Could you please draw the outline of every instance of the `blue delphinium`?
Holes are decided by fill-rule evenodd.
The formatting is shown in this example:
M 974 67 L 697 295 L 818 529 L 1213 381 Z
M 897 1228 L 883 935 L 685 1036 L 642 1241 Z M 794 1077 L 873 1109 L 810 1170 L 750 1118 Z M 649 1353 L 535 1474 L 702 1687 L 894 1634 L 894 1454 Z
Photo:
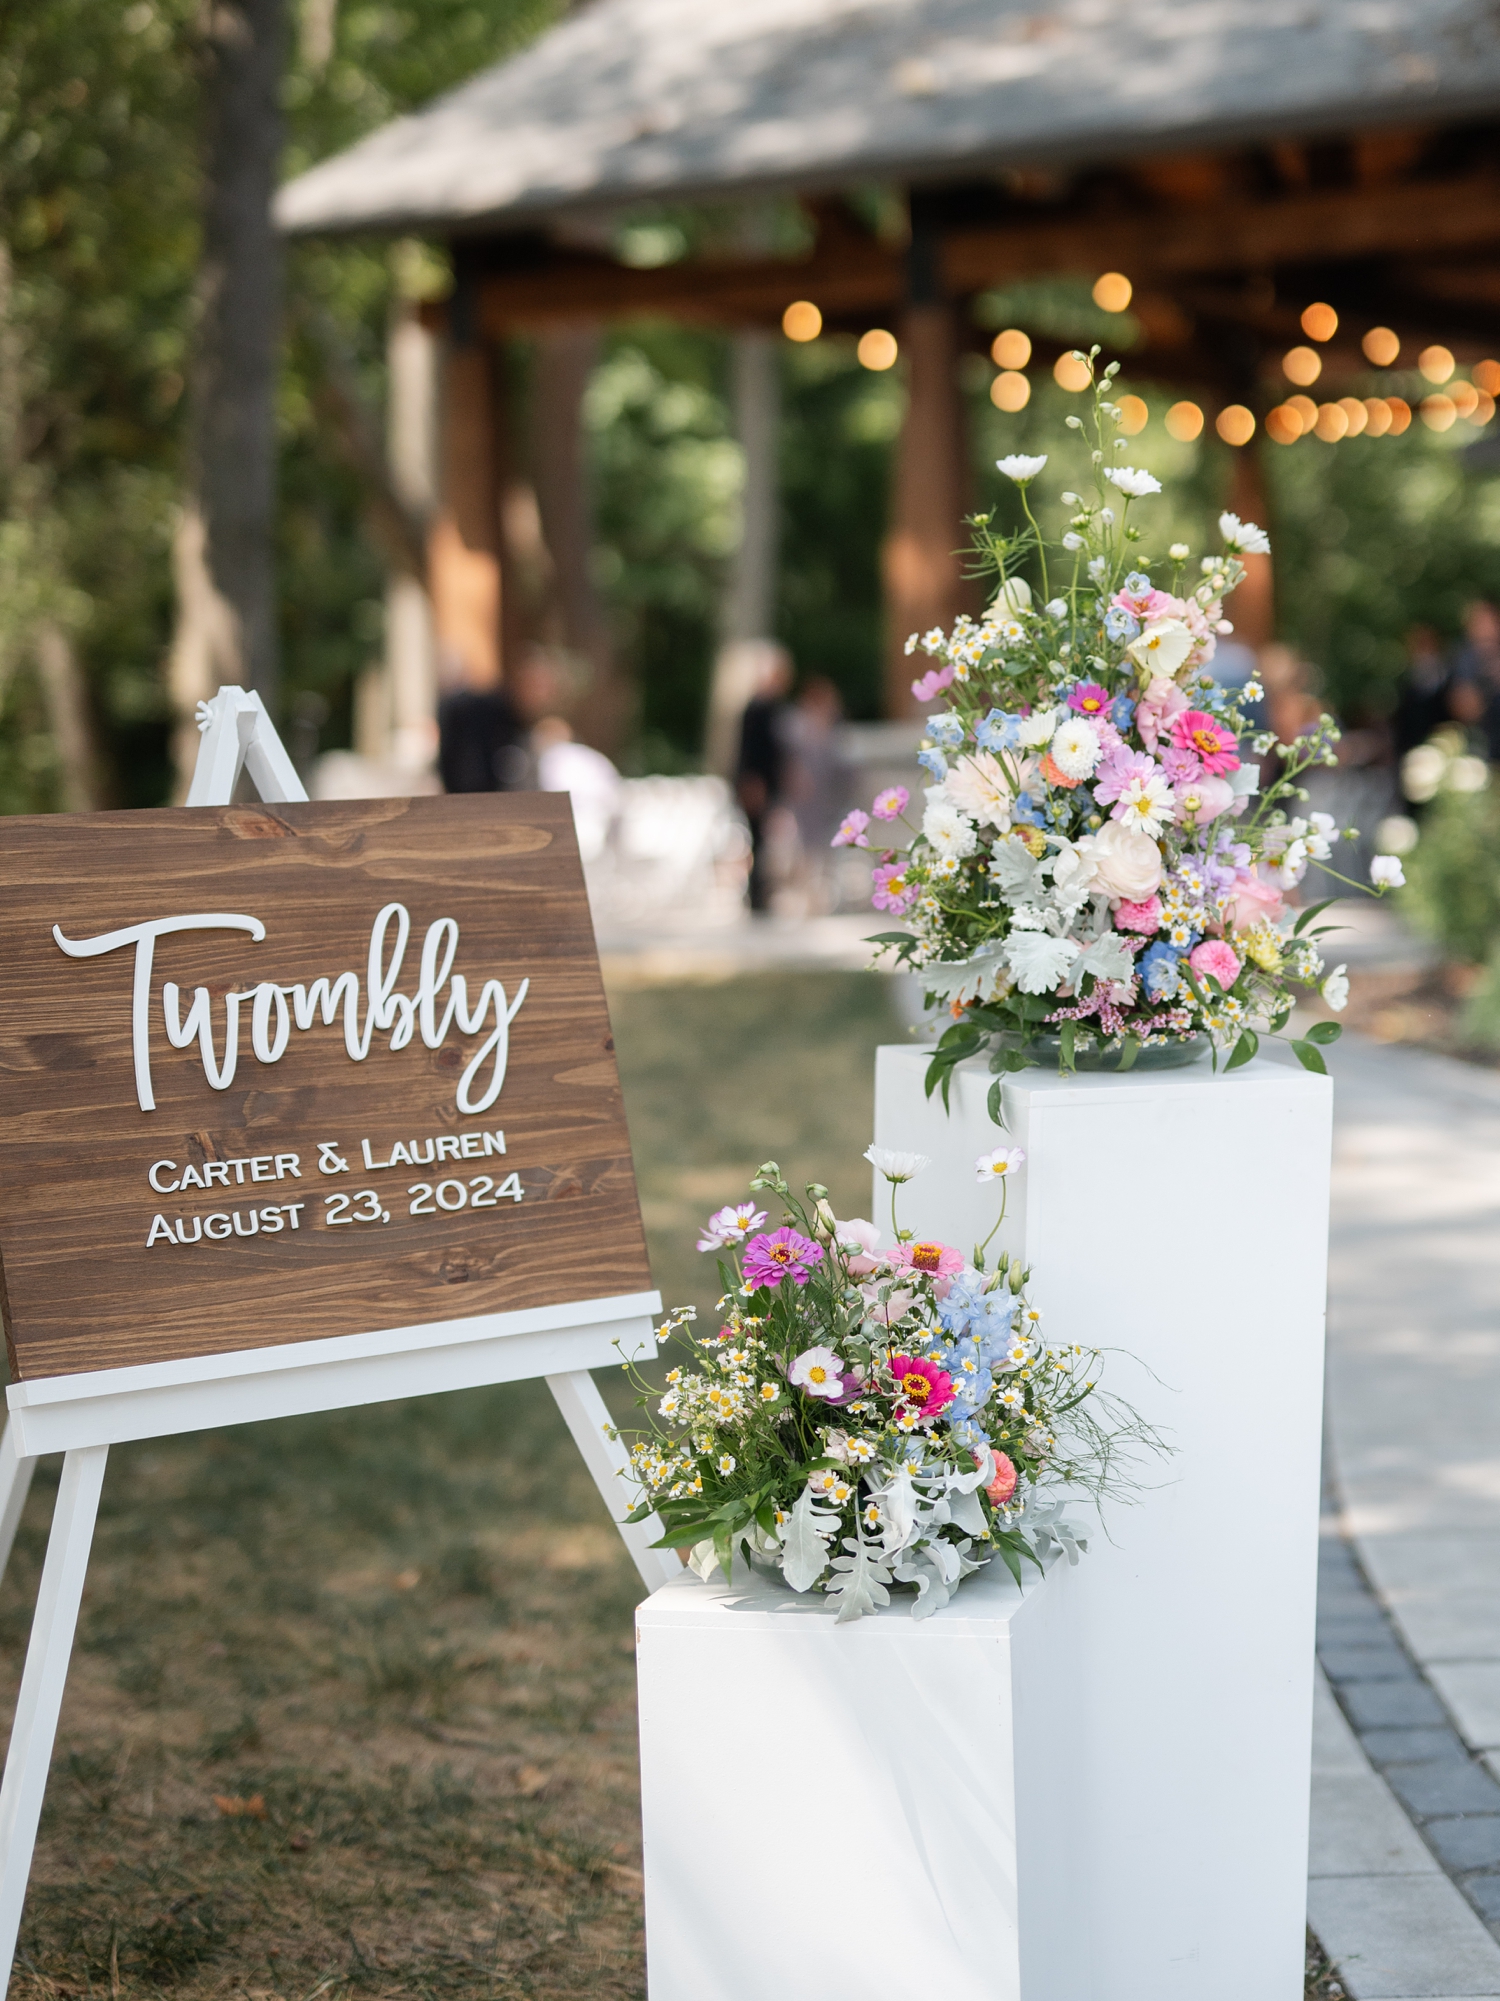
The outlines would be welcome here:
M 1125 643 L 1137 637 L 1140 631 L 1139 621 L 1122 606 L 1111 606 L 1106 612 L 1104 618 L 1105 633 L 1110 640 L 1117 643 Z
M 1150 945 L 1136 963 L 1147 995 L 1155 1003 L 1173 998 L 1179 991 L 1182 983 L 1180 961 L 1181 955 L 1166 941 L 1157 941 Z
M 1129 731 L 1134 718 L 1136 705 L 1133 699 L 1125 695 L 1119 695 L 1111 705 L 1109 714 L 1111 723 L 1120 734 L 1124 735 Z
M 959 749 L 964 741 L 964 727 L 961 719 L 950 712 L 943 712 L 926 718 L 925 731 L 927 739 L 944 751 L 950 753 Z
M 1153 589 L 1150 577 L 1145 573 L 1137 571 L 1128 574 L 1124 580 L 1123 589 L 1132 595 L 1142 595 Z
M 1023 719 L 1019 714 L 1012 714 L 994 707 L 983 719 L 976 723 L 974 731 L 976 741 L 981 749 L 995 754 L 1013 750 L 1018 747 L 1020 730 Z
M 932 746 L 919 751 L 917 761 L 932 777 L 937 783 L 941 783 L 947 776 L 948 764 L 941 751 Z

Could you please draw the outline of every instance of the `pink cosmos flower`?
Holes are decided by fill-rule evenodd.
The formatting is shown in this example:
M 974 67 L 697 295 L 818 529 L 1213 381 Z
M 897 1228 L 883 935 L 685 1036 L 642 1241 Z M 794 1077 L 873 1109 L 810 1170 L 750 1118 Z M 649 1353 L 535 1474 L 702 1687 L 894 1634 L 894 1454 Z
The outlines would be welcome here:
M 1172 718 L 1171 733 L 1174 744 L 1196 753 L 1205 771 L 1216 776 L 1238 769 L 1240 765 L 1237 740 L 1231 732 L 1204 711 L 1186 710 Z
M 1139 902 L 1121 901 L 1114 910 L 1113 920 L 1116 930 L 1138 933 L 1149 936 L 1159 929 L 1162 921 L 1162 907 L 1159 897 L 1154 895 L 1147 900 Z
M 1099 717 L 1108 710 L 1111 698 L 1101 685 L 1087 681 L 1073 688 L 1068 697 L 1068 706 L 1076 712 L 1092 719 Z
M 993 1449 L 989 1454 L 992 1468 L 992 1477 L 984 1490 L 994 1506 L 1003 1506 L 1014 1493 L 1018 1479 L 1017 1470 L 1007 1454 Z M 984 1454 L 975 1453 L 976 1464 L 982 1463 Z
M 952 684 L 955 677 L 955 668 L 950 664 L 931 670 L 911 684 L 913 696 L 918 703 L 925 703 Z
M 799 1287 L 807 1283 L 812 1268 L 823 1260 L 824 1253 L 821 1247 L 788 1226 L 782 1226 L 776 1232 L 755 1237 L 746 1245 L 743 1268 L 745 1283 L 753 1289 L 763 1286 L 777 1287 L 783 1278 L 789 1278 Z
M 753 1201 L 725 1206 L 711 1216 L 698 1240 L 697 1247 L 701 1253 L 735 1245 L 743 1241 L 766 1221 L 766 1211 L 756 1209 Z
M 878 866 L 873 872 L 871 902 L 874 909 L 901 916 L 907 913 L 917 893 L 916 886 L 908 882 L 901 864 Z
M 1202 826 L 1226 812 L 1234 804 L 1235 796 L 1226 779 L 1203 775 L 1178 784 L 1174 788 L 1176 803 L 1176 819 L 1181 823 Z
M 888 788 L 877 795 L 872 804 L 871 810 L 875 818 L 884 821 L 894 820 L 903 813 L 909 801 L 910 793 L 904 786 L 897 785 Z
M 1247 871 L 1234 883 L 1234 901 L 1229 920 L 1233 930 L 1251 929 L 1263 919 L 1272 923 L 1281 914 L 1285 899 L 1278 887 Z
M 1177 746 L 1172 746 L 1158 752 L 1162 769 L 1170 784 L 1176 788 L 1202 777 L 1203 767 L 1195 751 Z
M 906 1356 L 892 1356 L 888 1365 L 904 1404 L 923 1418 L 936 1417 L 954 1401 L 952 1377 L 934 1363 L 922 1358 Z
M 1124 750 L 1112 752 L 1103 759 L 1095 775 L 1093 790 L 1096 802 L 1103 804 L 1118 800 L 1133 780 L 1145 782 L 1158 775 L 1159 768 L 1154 759 L 1140 752 Z
M 829 844 L 833 847 L 852 846 L 868 847 L 868 842 L 864 834 L 869 824 L 869 815 L 856 807 L 847 813 Z
M 1231 947 L 1222 940 L 1208 939 L 1200 943 L 1189 955 L 1189 966 L 1201 977 L 1212 977 L 1226 992 L 1232 987 L 1241 969 L 1241 960 Z
M 1170 594 L 1154 587 L 1143 592 L 1133 593 L 1120 589 L 1111 600 L 1111 604 L 1127 611 L 1142 624 L 1162 619 L 1182 617 L 1184 608 L 1181 602 Z

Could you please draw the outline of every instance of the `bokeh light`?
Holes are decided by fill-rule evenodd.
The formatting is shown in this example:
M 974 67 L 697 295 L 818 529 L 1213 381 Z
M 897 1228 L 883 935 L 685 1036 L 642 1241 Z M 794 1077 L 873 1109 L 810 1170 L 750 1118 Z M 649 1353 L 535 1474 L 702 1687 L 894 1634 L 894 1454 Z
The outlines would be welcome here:
M 1394 396 L 1385 399 L 1391 416 L 1390 435 L 1399 436 L 1411 426 L 1413 412 L 1404 398 Z
M 1130 280 L 1122 273 L 1111 271 L 1101 275 L 1093 287 L 1092 296 L 1095 304 L 1104 311 L 1121 314 L 1129 307 L 1133 294 L 1133 287 Z
M 1337 312 L 1325 302 L 1317 302 L 1308 306 L 1300 315 L 1300 325 L 1309 338 L 1322 342 L 1330 340 L 1337 331 L 1339 323 Z
M 1053 375 L 1060 387 L 1072 393 L 1079 393 L 1089 388 L 1092 382 L 1092 372 L 1087 359 L 1080 353 L 1074 351 L 1061 355 L 1054 366 Z
M 1011 370 L 1000 373 L 991 384 L 989 393 L 992 403 L 1000 410 L 1009 413 L 1018 412 L 1026 406 L 1031 396 L 1031 383 L 1024 374 Z
M 1364 336 L 1361 344 L 1366 358 L 1375 366 L 1388 367 L 1394 364 L 1400 352 L 1400 339 L 1393 330 L 1384 326 L 1378 326 L 1369 330 Z
M 1349 394 L 1338 399 L 1337 407 L 1343 411 L 1347 424 L 1346 436 L 1353 437 L 1362 434 L 1367 428 L 1369 420 L 1368 410 L 1362 401 Z
M 1297 346 L 1288 351 L 1282 361 L 1283 372 L 1290 381 L 1304 388 L 1318 380 L 1322 370 L 1322 358 L 1311 348 L 1304 346 Z
M 1180 442 L 1192 442 L 1202 433 L 1205 420 L 1203 411 L 1196 403 L 1186 400 L 1173 404 L 1165 415 L 1164 424 L 1170 436 Z
M 1216 419 L 1216 429 L 1220 437 L 1231 446 L 1241 447 L 1248 443 L 1254 434 L 1256 427 L 1256 419 L 1249 407 L 1239 404 L 1231 404 L 1220 411 Z
M 1124 435 L 1134 437 L 1144 429 L 1149 419 L 1149 409 L 1144 399 L 1132 393 L 1126 393 L 1116 398 L 1120 428 Z
M 1021 329 L 1009 328 L 997 334 L 991 346 L 991 357 L 998 368 L 1012 371 L 1022 369 L 1029 363 L 1032 353 L 1032 343 L 1030 337 Z
M 1485 359 L 1476 364 L 1472 371 L 1472 379 L 1481 392 L 1493 397 L 1500 396 L 1500 363 L 1492 359 Z
M 1366 422 L 1366 434 L 1371 437 L 1379 437 L 1388 433 L 1392 427 L 1392 414 L 1389 404 L 1383 399 L 1373 397 L 1365 400 Z
M 1284 407 L 1296 412 L 1300 419 L 1304 433 L 1310 432 L 1316 423 L 1318 411 L 1318 407 L 1314 400 L 1304 394 L 1296 394 L 1286 399 Z
M 856 349 L 857 358 L 863 367 L 876 372 L 882 372 L 892 368 L 898 357 L 898 345 L 894 335 L 883 329 L 871 329 L 861 336 Z
M 1455 372 L 1456 360 L 1450 350 L 1440 344 L 1433 344 L 1424 349 L 1418 357 L 1418 368 L 1426 380 L 1435 384 L 1445 384 Z
M 1430 429 L 1440 433 L 1449 430 L 1457 419 L 1458 413 L 1453 400 L 1445 394 L 1437 393 L 1425 397 L 1420 406 L 1421 419 Z
M 1346 412 L 1336 403 L 1326 403 L 1318 407 L 1317 418 L 1313 428 L 1316 436 L 1323 441 L 1331 443 L 1341 440 L 1348 433 L 1349 421 Z
M 1274 442 L 1284 445 L 1294 443 L 1302 436 L 1304 428 L 1300 413 L 1289 405 L 1279 405 L 1268 411 L 1265 423 L 1266 433 Z
M 812 301 L 798 300 L 790 304 L 785 310 L 782 317 L 782 329 L 787 338 L 800 344 L 816 340 L 822 332 L 823 319 L 820 309 Z

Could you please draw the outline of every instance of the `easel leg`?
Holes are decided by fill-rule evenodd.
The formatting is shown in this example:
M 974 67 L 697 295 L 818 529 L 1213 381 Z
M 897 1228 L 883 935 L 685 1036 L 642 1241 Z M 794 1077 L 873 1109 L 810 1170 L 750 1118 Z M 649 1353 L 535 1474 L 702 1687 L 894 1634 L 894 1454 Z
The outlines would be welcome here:
M 0 1576 L 4 1575 L 37 1463 L 36 1458 L 21 1458 L 16 1450 L 14 1426 L 7 1424 L 0 1442 Z
M 634 1504 L 632 1487 L 622 1475 L 628 1472 L 629 1457 L 619 1439 L 610 1435 L 612 1420 L 589 1371 L 580 1371 L 545 1378 L 586 1464 L 647 1588 L 652 1591 L 679 1574 L 682 1567 L 674 1551 L 653 1549 L 650 1545 L 662 1535 L 661 1525 L 654 1516 L 632 1525 L 623 1520 Z
M 108 1446 L 93 1446 L 67 1452 L 64 1465 L 0 1793 L 0 1992 L 6 1991 L 13 1960 L 98 1507 Z

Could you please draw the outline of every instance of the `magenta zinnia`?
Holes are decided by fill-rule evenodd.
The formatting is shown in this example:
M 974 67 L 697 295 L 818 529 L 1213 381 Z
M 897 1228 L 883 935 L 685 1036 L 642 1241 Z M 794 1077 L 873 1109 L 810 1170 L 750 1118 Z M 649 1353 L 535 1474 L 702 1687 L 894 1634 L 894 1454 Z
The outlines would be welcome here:
M 806 1284 L 812 1268 L 822 1261 L 824 1253 L 820 1246 L 788 1226 L 782 1226 L 776 1232 L 755 1237 L 746 1245 L 743 1268 L 745 1283 L 753 1289 L 763 1286 L 776 1286 L 786 1277 L 799 1287 Z
M 952 1377 L 934 1363 L 919 1357 L 893 1355 L 888 1365 L 898 1391 L 908 1408 L 924 1417 L 936 1416 L 954 1401 Z

